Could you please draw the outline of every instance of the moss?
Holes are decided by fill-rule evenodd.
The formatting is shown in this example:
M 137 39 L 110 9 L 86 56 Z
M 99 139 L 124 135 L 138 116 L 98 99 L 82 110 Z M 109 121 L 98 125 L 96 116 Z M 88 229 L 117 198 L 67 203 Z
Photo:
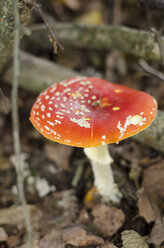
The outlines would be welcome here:
M 14 24 L 13 11 L 13 7 L 12 0 L 1 0 L 0 3 L 0 72 L 2 72 L 3 68 L 7 61 L 11 58 L 12 54 L 13 43 L 14 39 Z M 19 2 L 19 8 L 21 23 L 22 25 L 26 25 L 29 19 L 31 10 L 31 6 L 30 5 L 25 3 L 21 0 Z

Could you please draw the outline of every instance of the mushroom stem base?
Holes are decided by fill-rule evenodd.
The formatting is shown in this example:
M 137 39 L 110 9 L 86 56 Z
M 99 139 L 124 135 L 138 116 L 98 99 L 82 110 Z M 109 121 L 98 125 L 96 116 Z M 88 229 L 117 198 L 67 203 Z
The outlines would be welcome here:
M 114 179 L 111 164 L 113 161 L 109 153 L 107 145 L 103 146 L 102 146 L 90 148 L 84 148 L 84 152 L 86 155 L 91 161 L 92 168 L 94 175 L 94 183 L 100 195 L 102 195 L 106 200 L 110 200 L 114 202 L 119 202 L 122 196 L 118 189 L 117 184 L 114 183 Z

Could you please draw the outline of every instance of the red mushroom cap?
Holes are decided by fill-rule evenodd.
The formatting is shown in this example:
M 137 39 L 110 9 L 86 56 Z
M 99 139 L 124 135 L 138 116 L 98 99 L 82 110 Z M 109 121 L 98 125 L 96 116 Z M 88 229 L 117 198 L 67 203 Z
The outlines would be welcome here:
M 157 103 L 155 99 L 147 93 L 131 89 L 124 86 L 108 82 L 99 78 L 95 78 L 75 77 L 53 85 L 41 93 L 32 107 L 30 119 L 35 128 L 43 135 L 49 139 L 64 144 L 81 147 L 94 147 L 110 143 L 114 143 L 136 134 L 149 126 L 155 117 L 157 110 Z

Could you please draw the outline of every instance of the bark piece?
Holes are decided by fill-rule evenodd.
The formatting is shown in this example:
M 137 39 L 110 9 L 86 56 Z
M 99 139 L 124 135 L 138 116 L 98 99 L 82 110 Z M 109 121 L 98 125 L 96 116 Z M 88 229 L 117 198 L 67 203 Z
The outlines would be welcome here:
M 12 57 L 12 52 L 14 40 L 14 27 L 13 8 L 13 2 L 10 0 L 1 0 L 0 3 L 0 50 L 0 72 L 2 72 L 2 70 L 7 61 Z M 28 4 L 21 0 L 19 0 L 18 7 L 19 8 L 21 25 L 23 26 L 27 24 L 29 20 L 32 8 L 30 7 L 33 7 L 29 4 Z
M 141 143 L 149 146 L 155 149 L 164 153 L 164 115 L 163 111 L 158 111 L 154 121 L 152 123 L 149 127 L 142 132 L 137 135 L 133 136 L 133 139 L 140 142 Z
M 116 26 L 108 25 L 95 26 L 79 24 L 53 22 L 51 17 L 51 25 L 55 32 L 55 35 L 59 42 L 65 47 L 85 48 L 90 49 L 116 49 L 124 52 L 130 54 L 134 55 L 138 57 L 147 59 L 151 59 L 155 61 L 161 61 L 161 57 L 159 47 L 157 43 L 156 39 L 153 33 L 147 31 L 139 30 L 120 25 Z M 45 48 L 52 48 L 52 46 L 49 42 L 47 37 L 48 35 L 48 31 L 45 26 L 46 25 L 40 24 L 42 25 L 35 25 L 32 29 L 32 35 L 29 37 L 32 41 Z M 164 45 L 164 38 L 162 38 L 162 42 Z
M 19 86 L 20 86 L 28 90 L 35 92 L 40 92 L 46 88 L 53 84 L 61 81 L 67 78 L 68 78 L 79 75 L 77 73 L 71 70 L 58 65 L 41 58 L 38 58 L 32 55 L 22 52 L 20 52 L 20 60 L 21 68 L 19 82 Z M 3 77 L 4 81 L 11 84 L 12 82 L 12 66 L 11 66 L 4 72 Z

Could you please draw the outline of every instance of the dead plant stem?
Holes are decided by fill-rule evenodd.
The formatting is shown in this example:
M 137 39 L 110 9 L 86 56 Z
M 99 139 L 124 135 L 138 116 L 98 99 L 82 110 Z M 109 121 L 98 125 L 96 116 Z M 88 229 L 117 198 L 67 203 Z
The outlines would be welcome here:
M 13 59 L 13 82 L 11 95 L 12 109 L 12 117 L 13 131 L 14 149 L 16 160 L 17 185 L 19 199 L 22 205 L 23 212 L 25 220 L 25 223 L 27 231 L 28 246 L 29 248 L 33 248 L 33 232 L 30 220 L 30 215 L 25 196 L 24 191 L 22 172 L 21 150 L 20 146 L 19 127 L 18 105 L 18 84 L 20 71 L 19 54 L 19 49 L 20 23 L 18 7 L 18 0 L 13 0 L 13 11 L 15 26 L 14 40 Z

